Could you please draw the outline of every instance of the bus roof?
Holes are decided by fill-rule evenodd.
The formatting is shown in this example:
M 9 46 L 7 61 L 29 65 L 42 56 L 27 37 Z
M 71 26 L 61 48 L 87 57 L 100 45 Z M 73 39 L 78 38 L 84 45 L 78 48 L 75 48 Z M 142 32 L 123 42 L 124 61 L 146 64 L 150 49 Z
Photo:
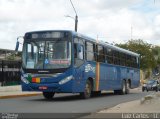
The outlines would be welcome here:
M 98 41 L 94 39 L 87 36 L 83 35 L 79 33 L 77 33 L 73 31 L 72 32 L 73 34 L 78 36 L 83 37 L 83 38 L 93 42 L 98 42 L 98 44 L 102 45 L 107 47 L 118 51 L 121 52 L 132 55 L 132 56 L 136 56 L 138 57 L 141 55 L 134 52 L 124 49 L 114 45 L 101 41 Z
M 62 32 L 60 31 L 67 32 L 71 32 L 72 34 L 73 35 L 81 37 L 85 39 L 86 40 L 93 42 L 96 42 L 94 43 L 98 42 L 98 44 L 102 45 L 107 47 L 118 51 L 121 52 L 132 55 L 133 56 L 137 56 L 138 57 L 141 55 L 134 52 L 121 48 L 108 43 L 102 41 L 98 41 L 92 38 L 82 34 L 78 33 L 74 31 L 68 30 L 43 30 L 41 31 L 35 31 L 27 32 L 26 34 L 30 33 L 34 33 L 49 32 L 55 32 L 53 31 L 58 32 Z

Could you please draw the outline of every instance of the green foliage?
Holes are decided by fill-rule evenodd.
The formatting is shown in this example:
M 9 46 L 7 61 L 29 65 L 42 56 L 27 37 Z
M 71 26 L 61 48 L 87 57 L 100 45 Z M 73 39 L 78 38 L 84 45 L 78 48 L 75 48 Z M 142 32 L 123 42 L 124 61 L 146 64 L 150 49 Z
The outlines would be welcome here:
M 156 67 L 157 63 L 154 56 L 154 52 L 156 55 L 157 51 L 155 49 L 153 54 L 152 49 L 152 45 L 147 43 L 140 39 L 136 40 L 129 40 L 127 43 L 123 44 L 115 44 L 118 46 L 125 49 L 135 52 L 139 54 L 140 54 L 140 68 L 142 69 L 146 69 L 150 68 L 152 69 Z
M 16 60 L 20 60 L 21 58 L 22 53 L 20 52 L 18 53 L 12 53 L 8 55 L 5 59 L 8 60 L 15 61 Z
M 5 59 L 10 60 L 15 60 L 15 56 L 16 55 L 12 54 L 10 55 Z
M 158 57 L 157 62 L 158 65 L 160 65 L 160 57 Z
M 159 46 L 156 46 L 152 47 L 153 56 L 154 55 L 158 65 L 160 65 L 160 47 Z

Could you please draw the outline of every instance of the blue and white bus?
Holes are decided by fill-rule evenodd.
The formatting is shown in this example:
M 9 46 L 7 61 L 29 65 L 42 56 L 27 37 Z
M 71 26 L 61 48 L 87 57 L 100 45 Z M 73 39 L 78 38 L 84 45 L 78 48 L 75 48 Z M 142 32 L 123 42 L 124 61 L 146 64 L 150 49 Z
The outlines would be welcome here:
M 43 96 L 47 99 L 52 99 L 55 93 L 79 93 L 84 98 L 90 98 L 92 94 L 99 93 L 103 90 L 112 90 L 118 94 L 125 94 L 129 93 L 129 89 L 138 87 L 140 80 L 140 63 L 139 61 L 140 55 L 136 53 L 102 42 L 97 42 L 96 40 L 72 31 L 66 30 L 52 30 L 48 31 L 43 31 L 27 32 L 24 37 L 23 49 L 22 54 L 22 75 L 21 73 L 22 89 L 24 91 L 39 91 L 43 92 Z

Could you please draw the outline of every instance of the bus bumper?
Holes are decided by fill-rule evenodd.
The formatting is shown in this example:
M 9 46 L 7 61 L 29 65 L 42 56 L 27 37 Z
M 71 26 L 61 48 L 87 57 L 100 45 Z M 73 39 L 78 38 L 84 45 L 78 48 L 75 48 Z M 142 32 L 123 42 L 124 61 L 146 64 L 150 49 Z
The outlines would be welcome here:
M 61 85 L 57 83 L 42 84 L 35 83 L 31 83 L 27 84 L 23 82 L 21 83 L 22 89 L 22 91 L 31 91 L 46 92 L 59 92 L 57 93 L 61 92 L 65 92 L 72 93 L 73 92 L 72 89 L 72 82 L 69 82 L 63 85 Z

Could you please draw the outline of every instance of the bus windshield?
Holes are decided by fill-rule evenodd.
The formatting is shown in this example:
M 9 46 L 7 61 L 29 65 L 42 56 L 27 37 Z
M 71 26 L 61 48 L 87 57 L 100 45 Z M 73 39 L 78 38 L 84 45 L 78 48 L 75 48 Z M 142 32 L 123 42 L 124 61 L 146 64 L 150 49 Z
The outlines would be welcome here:
M 22 64 L 23 68 L 28 69 L 53 69 L 66 68 L 70 66 L 71 62 L 71 42 L 60 39 L 56 40 L 52 40 L 50 41 L 42 40 L 37 40 L 26 42 L 24 43 L 23 47 Z

